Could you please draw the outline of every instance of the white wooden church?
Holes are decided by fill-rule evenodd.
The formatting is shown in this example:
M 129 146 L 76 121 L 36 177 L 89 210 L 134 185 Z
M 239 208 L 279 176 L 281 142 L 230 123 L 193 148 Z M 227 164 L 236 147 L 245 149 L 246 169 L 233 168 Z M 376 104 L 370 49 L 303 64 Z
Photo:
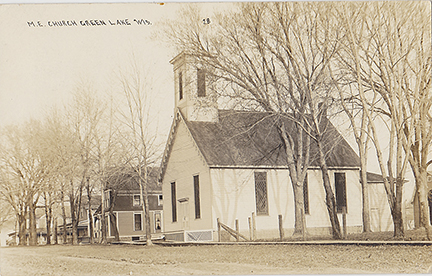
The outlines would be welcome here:
M 256 229 L 255 235 L 259 239 L 279 237 L 279 225 L 278 216 L 282 214 L 285 236 L 291 235 L 294 228 L 294 206 L 293 193 L 285 156 L 278 134 L 272 123 L 273 118 L 266 113 L 228 110 L 219 110 L 216 101 L 206 87 L 205 73 L 188 62 L 186 54 L 181 53 L 171 61 L 174 67 L 175 93 L 175 115 L 163 157 L 161 178 L 164 202 L 163 208 L 164 230 L 166 240 L 185 241 L 208 241 L 217 240 L 217 219 L 233 228 L 237 218 L 240 232 L 249 238 L 249 218 L 254 213 Z M 336 200 L 338 212 L 347 207 L 346 221 L 348 233 L 362 231 L 362 208 L 361 187 L 359 177 L 359 157 L 329 121 L 331 130 L 327 138 L 331 143 L 327 159 Z M 312 165 L 308 171 L 305 195 L 306 227 L 309 235 L 331 235 L 331 229 L 325 202 L 325 193 L 322 182 L 321 172 L 313 156 L 314 150 L 311 146 Z M 392 225 L 388 206 L 373 196 L 384 190 L 380 181 L 371 181 L 374 193 L 370 195 L 372 226 L 373 230 L 390 230 Z

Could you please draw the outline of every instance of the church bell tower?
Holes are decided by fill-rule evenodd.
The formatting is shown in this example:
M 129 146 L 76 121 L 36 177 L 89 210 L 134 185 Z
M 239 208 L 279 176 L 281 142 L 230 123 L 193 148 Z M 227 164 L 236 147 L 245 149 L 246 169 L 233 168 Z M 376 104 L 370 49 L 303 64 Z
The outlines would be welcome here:
M 218 122 L 218 110 L 216 98 L 208 87 L 208 80 L 206 80 L 206 74 L 205 70 L 194 64 L 191 57 L 183 51 L 169 62 L 173 65 L 174 74 L 175 102 L 175 110 L 180 110 L 185 119 L 189 121 Z

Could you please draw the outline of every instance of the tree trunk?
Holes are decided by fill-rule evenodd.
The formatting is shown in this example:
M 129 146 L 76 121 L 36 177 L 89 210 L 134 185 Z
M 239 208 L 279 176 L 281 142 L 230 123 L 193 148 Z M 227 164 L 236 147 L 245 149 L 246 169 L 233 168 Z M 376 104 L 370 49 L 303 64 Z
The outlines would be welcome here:
M 417 180 L 416 178 L 418 195 L 420 214 L 420 225 L 421 225 L 425 228 L 426 234 L 428 240 L 431 240 L 432 237 L 431 232 L 431 228 L 429 218 L 428 194 L 427 187 L 427 170 L 422 169 L 420 168 L 419 172 L 420 174 L 418 178 Z
M 326 195 L 326 203 L 330 221 L 332 229 L 332 234 L 334 239 L 342 239 L 342 236 L 340 224 L 337 215 L 335 197 L 331 186 L 328 169 L 326 163 L 322 145 L 319 136 L 317 140 L 317 145 L 319 153 L 319 158 L 320 166 L 322 174 L 323 183 Z
M 105 203 L 105 186 L 103 181 L 102 180 L 102 184 L 101 203 L 101 240 L 101 244 L 107 244 L 107 238 L 106 227 L 105 208 L 106 208 Z
M 94 234 L 93 217 L 91 207 L 91 196 L 88 192 L 88 217 L 89 231 L 88 236 L 89 234 L 89 243 L 91 244 L 95 243 L 94 242 L 93 238 Z
M 52 220 L 54 220 L 53 225 L 54 223 L 53 228 L 53 232 L 54 244 L 57 245 L 58 243 L 58 230 L 57 217 L 56 217 Z
M 67 242 L 67 220 L 65 207 L 64 200 L 65 200 L 64 196 L 64 192 L 62 190 L 61 192 L 61 205 L 62 213 L 63 225 L 62 234 L 63 240 L 63 244 L 66 244 Z
M 76 218 L 73 218 L 72 221 L 72 244 L 74 245 L 78 245 L 78 225 L 77 221 L 78 222 Z
M 46 244 L 49 245 L 51 244 L 51 236 L 52 212 L 52 197 L 50 192 L 45 192 L 44 191 L 43 196 L 45 203 L 44 209 L 45 213 L 46 221 Z
M 145 220 L 146 230 L 145 228 L 146 236 L 146 245 L 152 245 L 151 236 L 151 229 L 150 214 L 149 210 L 148 193 L 146 188 L 144 191 L 144 204 L 145 216 Z
M 76 221 L 75 204 L 73 194 L 71 194 L 70 197 L 70 206 L 71 218 L 71 222 L 72 230 L 71 228 L 72 240 L 72 244 L 75 245 L 77 244 L 77 237 L 76 233 L 77 229 L 76 225 Z
M 74 245 L 78 245 L 78 237 L 79 239 L 78 231 L 78 227 L 80 216 L 81 204 L 81 200 L 83 188 L 83 183 L 81 183 L 77 194 L 75 194 L 75 198 L 71 193 L 70 200 L 71 207 L 72 227 L 72 244 Z M 73 183 L 71 180 L 71 185 L 73 185 Z
M 94 232 L 93 217 L 91 209 L 91 204 L 89 204 L 88 209 L 89 207 L 88 214 L 89 231 L 89 243 L 92 244 L 94 243 Z
M 283 123 L 278 125 L 279 133 L 281 136 L 283 142 L 287 157 L 288 168 L 293 190 L 294 198 L 295 223 L 294 236 L 300 236 L 305 237 L 306 231 L 305 221 L 304 198 L 304 192 L 303 181 L 299 180 L 299 175 L 301 175 L 297 170 L 294 159 L 294 153 L 291 147 L 291 143 L 287 132 Z M 302 135 L 302 131 L 300 131 L 300 135 Z M 306 164 L 309 162 L 306 160 Z M 308 147 L 310 146 L 306 145 Z
M 113 230 L 116 242 L 120 240 L 119 236 L 119 232 L 117 226 L 117 217 L 114 213 L 113 208 L 114 210 L 115 203 L 117 196 L 117 191 L 118 190 L 114 189 L 110 192 L 112 193 L 110 197 L 110 206 L 109 211 L 110 217 L 111 229 Z
M 304 188 L 303 183 L 301 183 L 297 181 L 297 183 L 293 184 L 293 189 L 295 208 L 295 227 L 294 231 L 293 236 L 299 236 L 304 237 L 306 233 L 305 222 L 304 198 Z
M 47 204 L 47 200 L 45 196 L 45 207 L 46 225 L 46 235 L 47 233 L 46 240 L 46 244 L 49 245 L 51 244 L 51 222 L 52 212 L 50 207 L 48 202 L 48 206 Z
M 19 245 L 23 245 L 22 246 L 26 245 L 26 228 L 27 230 L 26 221 L 26 216 L 25 214 L 23 215 L 18 215 L 19 232 L 18 233 L 19 241 Z
M 38 245 L 37 244 L 37 240 L 36 221 L 36 216 L 35 212 L 36 210 L 35 206 L 36 207 L 32 199 L 31 198 L 31 202 L 29 205 L 29 233 L 30 231 L 29 240 L 29 245 L 34 246 Z
M 86 185 L 88 204 L 88 215 L 89 233 L 89 243 L 92 244 L 94 243 L 93 236 L 94 236 L 93 217 L 91 211 L 91 206 L 92 190 L 90 186 L 90 177 L 87 177 L 87 185 Z
M 145 182 L 141 179 L 141 175 L 139 177 L 140 195 L 141 200 L 142 198 L 143 205 L 143 209 L 145 224 L 146 241 L 146 245 L 152 245 L 150 228 L 150 224 L 149 209 L 148 200 L 147 183 L 142 183 Z M 141 174 L 141 169 L 139 172 Z
M 78 243 L 78 233 L 79 213 L 79 206 L 80 206 L 79 201 L 78 199 L 78 203 L 76 202 L 74 197 L 72 193 L 70 196 L 70 202 L 71 222 L 72 228 L 71 232 L 72 236 L 72 243 L 73 245 L 77 245 Z
M 359 144 L 360 158 L 360 163 L 361 167 L 360 174 L 360 180 L 362 191 L 362 214 L 363 228 L 363 232 L 371 232 L 370 211 L 369 196 L 369 192 L 367 180 L 367 170 L 366 172 L 367 166 L 366 155 L 365 150 L 362 145 Z
M 393 215 L 394 223 L 394 237 L 398 239 L 402 239 L 404 236 L 404 229 L 402 211 L 402 203 L 403 183 L 403 179 L 402 179 L 398 177 L 396 181 L 396 197 L 394 209 L 394 217 Z

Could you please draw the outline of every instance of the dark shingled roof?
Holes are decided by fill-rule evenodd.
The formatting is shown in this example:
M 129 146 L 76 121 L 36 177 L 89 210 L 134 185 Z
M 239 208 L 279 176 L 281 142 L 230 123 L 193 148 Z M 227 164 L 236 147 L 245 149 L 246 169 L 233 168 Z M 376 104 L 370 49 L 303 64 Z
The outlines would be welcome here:
M 238 167 L 245 166 L 287 166 L 286 154 L 278 132 L 275 126 L 276 116 L 268 113 L 260 112 L 252 112 L 225 110 L 219 110 L 219 122 L 206 122 L 186 121 L 186 124 L 209 166 L 234 166 Z M 324 138 L 325 151 L 327 156 L 327 164 L 330 168 L 339 167 L 360 167 L 359 157 L 331 123 L 326 118 L 325 122 L 327 129 Z M 311 140 L 311 166 L 318 166 L 317 146 L 313 140 Z M 287 118 L 283 118 L 285 128 L 290 131 L 294 131 L 293 122 Z
M 367 172 L 367 182 L 371 184 L 374 183 L 379 184 L 384 182 L 383 178 L 381 174 L 371 173 L 373 172 Z
M 125 191 L 140 191 L 138 174 L 130 168 L 125 168 L 124 170 L 117 173 L 112 174 L 107 180 L 107 189 L 111 189 Z M 160 171 L 158 167 L 149 167 L 148 177 L 147 192 L 157 192 L 161 191 L 161 186 L 158 185 L 158 179 Z

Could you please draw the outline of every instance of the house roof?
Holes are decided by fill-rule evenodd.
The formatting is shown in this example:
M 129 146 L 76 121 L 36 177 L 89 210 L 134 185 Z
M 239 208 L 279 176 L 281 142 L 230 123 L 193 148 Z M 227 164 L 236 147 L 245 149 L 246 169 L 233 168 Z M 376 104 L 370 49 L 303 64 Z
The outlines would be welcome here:
M 107 189 L 113 189 L 121 191 L 133 191 L 140 190 L 139 183 L 139 177 L 137 173 L 131 169 L 125 170 L 111 175 L 108 181 L 107 185 Z M 159 167 L 150 167 L 148 172 L 148 176 L 147 191 L 150 192 L 160 192 L 162 188 L 158 185 Z
M 185 121 L 186 124 L 196 143 L 207 162 L 210 167 L 240 167 L 244 166 L 269 167 L 286 167 L 287 163 L 286 154 L 275 124 L 278 117 L 269 113 L 226 110 L 219 110 L 219 122 L 211 122 Z M 328 167 L 333 168 L 339 167 L 348 168 L 355 168 L 360 166 L 359 157 L 336 129 L 330 121 L 326 119 L 323 123 L 326 124 L 327 130 L 324 136 L 324 146 L 326 157 Z M 311 162 L 311 166 L 319 166 L 319 162 L 316 143 L 311 139 L 310 157 Z M 288 131 L 295 131 L 293 121 L 286 117 L 281 119 L 283 120 L 285 127 Z
M 379 184 L 384 182 L 382 175 L 380 174 L 375 173 L 367 172 L 367 182 L 371 184 Z
M 91 201 L 90 201 L 92 209 L 93 208 L 97 208 L 100 204 L 101 200 L 101 196 L 96 194 L 91 196 Z M 87 195 L 83 195 L 81 201 L 81 205 L 85 208 L 87 209 L 88 205 L 88 199 Z

